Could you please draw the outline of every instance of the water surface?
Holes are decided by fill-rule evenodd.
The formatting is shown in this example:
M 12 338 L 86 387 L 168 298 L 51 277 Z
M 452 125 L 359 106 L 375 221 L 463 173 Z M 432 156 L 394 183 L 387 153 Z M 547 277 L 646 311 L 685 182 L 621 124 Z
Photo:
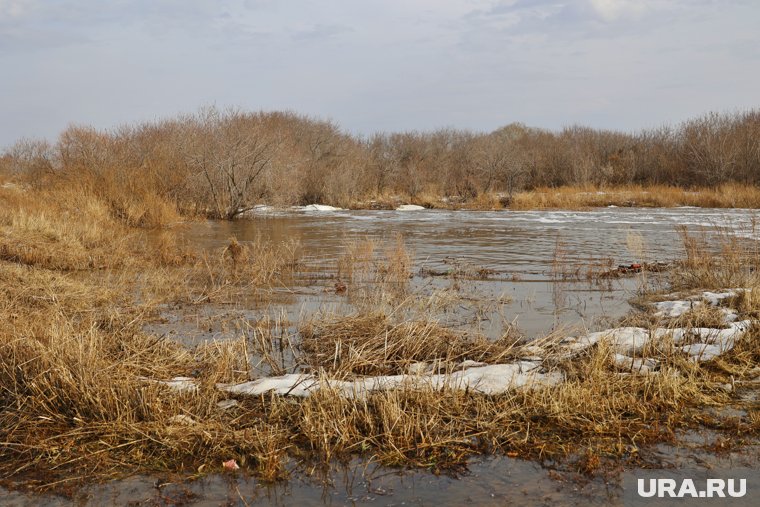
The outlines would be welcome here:
M 656 282 L 656 276 L 637 276 L 605 281 L 591 275 L 619 266 L 648 262 L 671 262 L 684 256 L 680 228 L 696 233 L 714 234 L 716 229 L 727 228 L 746 236 L 753 236 L 756 211 L 694 208 L 602 208 L 588 211 L 497 211 L 493 212 L 432 210 L 418 211 L 357 211 L 307 212 L 290 210 L 256 213 L 247 218 L 229 222 L 207 222 L 192 224 L 185 232 L 190 241 L 206 248 L 222 248 L 232 235 L 242 242 L 260 240 L 279 242 L 296 240 L 301 244 L 302 260 L 311 273 L 320 272 L 320 277 L 305 277 L 296 283 L 298 295 L 289 306 L 290 313 L 295 317 L 326 307 L 348 312 L 346 298 L 330 293 L 336 277 L 337 260 L 351 242 L 370 238 L 380 244 L 392 242 L 397 234 L 402 236 L 415 261 L 413 286 L 418 293 L 428 294 L 437 289 L 455 289 L 470 298 L 491 302 L 511 300 L 510 304 L 494 304 L 481 314 L 477 324 L 484 333 L 496 338 L 507 322 L 515 322 L 527 336 L 543 335 L 559 327 L 599 327 L 623 315 L 630 309 L 627 303 L 646 283 Z M 423 273 L 450 271 L 457 267 L 488 270 L 487 280 L 453 280 L 449 277 L 429 277 Z M 450 324 L 473 325 L 473 320 L 464 308 L 459 314 L 452 315 Z
M 716 228 L 730 228 L 744 236 L 753 237 L 755 210 L 668 209 L 637 209 L 608 208 L 589 211 L 493 212 L 443 211 L 395 212 L 391 211 L 287 212 L 264 213 L 231 222 L 204 222 L 191 224 L 184 232 L 188 241 L 207 249 L 222 249 L 233 235 L 241 241 L 299 241 L 307 274 L 298 278 L 285 308 L 293 317 L 328 307 L 348 312 L 353 311 L 347 297 L 332 290 L 338 259 L 350 242 L 367 238 L 383 243 L 400 234 L 415 258 L 413 289 L 425 293 L 459 284 L 459 292 L 493 302 L 505 294 L 512 299 L 475 323 L 492 336 L 497 336 L 505 321 L 516 319 L 526 334 L 542 334 L 562 325 L 594 325 L 595 318 L 621 316 L 629 310 L 627 302 L 648 279 L 639 275 L 611 281 L 585 280 L 582 275 L 589 266 L 614 266 L 636 262 L 670 261 L 684 257 L 678 226 L 712 235 Z M 290 481 L 269 486 L 239 475 L 214 474 L 193 482 L 178 478 L 139 476 L 88 488 L 74 500 L 47 495 L 37 496 L 0 489 L 0 505 L 205 505 L 522 505 L 625 505 L 623 484 L 639 472 L 630 469 L 614 480 L 556 472 L 532 462 L 506 457 L 474 458 L 467 472 L 456 478 L 424 471 L 403 471 L 375 466 L 357 459 L 321 478 L 295 470 Z M 741 467 L 758 468 L 757 442 L 745 453 L 714 454 L 714 436 L 693 433 L 690 440 L 677 446 L 664 444 L 640 450 L 666 467 L 682 470 Z M 230 335 L 212 323 L 241 316 L 254 318 L 271 309 L 258 307 L 219 308 L 196 308 L 196 335 L 179 337 L 185 341 L 226 337 Z M 423 276 L 419 269 L 448 270 L 457 262 L 494 271 L 485 281 Z M 452 317 L 452 324 L 473 325 L 464 310 Z M 170 314 L 165 329 L 174 329 L 182 324 Z

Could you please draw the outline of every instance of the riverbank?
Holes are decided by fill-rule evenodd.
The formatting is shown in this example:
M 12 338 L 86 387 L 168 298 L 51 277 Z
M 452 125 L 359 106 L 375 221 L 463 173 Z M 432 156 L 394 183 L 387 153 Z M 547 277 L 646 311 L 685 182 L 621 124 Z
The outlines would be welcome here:
M 291 279 L 302 267 L 298 249 L 293 243 L 231 240 L 224 247 L 205 251 L 183 241 L 173 228 L 149 234 L 117 216 L 97 196 L 24 192 L 5 188 L 0 195 L 0 387 L 0 472 L 17 487 L 62 490 L 85 483 L 140 473 L 171 472 L 202 475 L 222 471 L 225 461 L 265 481 L 286 480 L 292 462 L 318 467 L 359 455 L 389 466 L 426 468 L 434 471 L 461 470 L 475 454 L 499 454 L 550 463 L 593 476 L 622 465 L 658 465 L 640 452 L 649 445 L 673 439 L 674 432 L 707 427 L 723 435 L 725 445 L 740 448 L 758 435 L 760 424 L 756 403 L 760 334 L 752 323 L 726 348 L 711 335 L 684 331 L 711 327 L 719 334 L 738 322 L 760 316 L 756 249 L 727 235 L 719 257 L 696 237 L 684 237 L 687 256 L 673 273 L 675 294 L 664 299 L 686 301 L 681 307 L 706 306 L 693 313 L 659 316 L 653 305 L 618 324 L 643 330 L 682 329 L 646 334 L 659 339 L 622 350 L 618 338 L 554 335 L 529 343 L 507 326 L 497 340 L 488 340 L 475 328 L 451 328 L 431 317 L 438 310 L 458 305 L 470 295 L 465 291 L 438 292 L 424 299 L 409 288 L 410 273 L 416 269 L 402 239 L 380 245 L 357 245 L 338 260 L 343 278 L 333 288 L 355 304 L 355 315 L 311 314 L 296 321 L 297 335 L 288 333 L 286 323 L 261 317 L 232 323 L 234 338 L 188 346 L 145 329 L 170 312 L 190 308 L 199 314 L 211 304 L 256 310 L 263 301 L 278 306 L 273 289 L 292 286 Z M 260 387 L 266 379 L 300 372 L 323 383 L 306 397 L 292 396 L 308 386 L 291 384 L 278 395 L 268 389 L 243 392 L 233 386 Z M 532 378 L 486 392 L 481 389 L 484 369 L 509 365 L 514 379 Z M 712 306 L 703 290 L 740 289 Z M 700 345 L 720 347 L 717 357 L 694 361 L 693 349 L 701 359 Z M 455 383 L 470 369 L 480 374 L 480 383 Z M 429 382 L 375 382 L 411 374 Z M 721 320 L 728 308 L 735 310 L 733 321 Z M 360 389 L 370 378 L 382 388 Z M 532 387 L 536 378 L 561 379 Z
M 543 187 L 516 192 L 511 197 L 505 192 L 493 192 L 483 193 L 474 198 L 464 198 L 460 196 L 446 196 L 435 193 L 424 193 L 420 195 L 385 195 L 353 202 L 346 207 L 350 209 L 362 210 L 369 209 L 394 209 L 407 204 L 422 206 L 429 209 L 512 210 L 579 210 L 597 207 L 660 207 L 745 208 L 760 208 L 760 188 L 749 185 L 724 184 L 713 187 L 687 188 L 662 185 L 580 186 Z
M 171 214 L 230 220 L 253 205 L 264 204 L 282 207 L 313 204 L 366 209 L 411 204 L 437 208 L 516 209 L 575 208 L 593 206 L 666 206 L 759 207 L 760 141 L 760 111 L 749 110 L 732 114 L 707 114 L 671 127 L 636 133 L 615 132 L 578 127 L 549 131 L 512 123 L 489 133 L 446 129 L 429 132 L 379 133 L 368 138 L 351 135 L 332 123 L 290 112 L 221 110 L 212 107 L 162 120 L 101 130 L 84 126 L 70 126 L 53 142 L 23 139 L 0 153 L 0 179 L 11 178 L 13 183 L 40 189 L 77 188 L 105 197 L 113 211 L 137 226 L 160 226 L 175 222 Z

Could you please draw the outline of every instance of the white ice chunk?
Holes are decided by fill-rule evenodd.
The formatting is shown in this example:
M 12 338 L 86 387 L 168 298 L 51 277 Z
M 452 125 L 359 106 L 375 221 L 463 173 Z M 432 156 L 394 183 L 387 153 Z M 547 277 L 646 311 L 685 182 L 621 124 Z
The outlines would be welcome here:
M 723 319 L 725 323 L 731 323 L 735 322 L 738 318 L 738 312 L 735 310 L 727 308 L 722 308 L 720 309 L 723 314 Z
M 698 301 L 677 300 L 673 301 L 664 301 L 655 303 L 654 306 L 656 309 L 655 315 L 672 318 L 678 317 L 691 310 L 701 305 L 702 303 Z
M 468 359 L 463 361 L 458 365 L 458 369 L 468 369 L 468 368 L 485 366 L 488 364 L 487 363 L 471 360 Z
M 270 392 L 274 392 L 281 395 L 290 395 L 300 397 L 307 396 L 311 390 L 318 387 L 318 383 L 313 376 L 302 374 L 287 374 L 282 376 L 262 378 L 256 380 L 233 385 L 223 384 L 218 384 L 216 388 L 232 394 L 258 395 Z
M 317 204 L 311 204 L 302 207 L 296 208 L 305 211 L 315 211 L 319 212 L 334 211 L 342 211 L 344 208 L 335 207 L 327 205 Z
M 636 358 L 620 354 L 614 354 L 612 358 L 615 365 L 620 368 L 636 373 L 646 374 L 652 372 L 657 366 L 657 362 L 651 359 L 640 358 Z
M 426 387 L 438 389 L 445 387 L 462 390 L 467 389 L 485 394 L 499 394 L 512 389 L 527 387 L 535 388 L 556 385 L 563 380 L 562 374 L 556 371 L 542 372 L 539 363 L 530 361 L 521 361 L 517 363 L 477 366 L 449 374 L 395 375 L 365 377 L 350 381 L 324 379 L 318 380 L 310 375 L 291 374 L 232 385 L 220 384 L 219 388 L 229 393 L 244 395 L 258 395 L 268 392 L 303 397 L 307 396 L 317 389 L 334 389 L 342 392 L 345 396 L 361 398 L 372 392 L 404 388 L 422 388 Z
M 451 375 L 449 382 L 452 387 L 461 389 L 465 388 L 490 395 L 503 393 L 509 390 L 525 387 L 537 387 L 557 385 L 565 379 L 560 372 L 554 371 L 542 373 L 538 363 L 530 361 L 520 361 L 516 363 L 493 365 L 468 369 Z
M 640 354 L 645 345 L 649 344 L 650 338 L 648 330 L 636 327 L 623 327 L 609 331 L 607 337 L 612 347 L 616 352 L 629 355 Z
M 562 342 L 573 351 L 578 351 L 586 349 L 602 340 L 606 341 L 610 344 L 614 351 L 623 354 L 635 354 L 640 353 L 641 349 L 649 342 L 649 334 L 646 329 L 635 327 L 621 327 L 587 334 L 574 340 L 566 339 Z
M 426 208 L 422 206 L 409 204 L 402 204 L 404 205 L 399 205 L 396 209 L 396 211 L 414 211 L 425 210 Z
M 706 361 L 714 358 L 730 350 L 735 346 L 736 340 L 740 338 L 752 325 L 752 321 L 748 320 L 731 323 L 728 329 L 714 330 L 706 328 L 699 328 L 700 334 L 701 342 L 681 347 L 681 349 L 691 357 L 694 361 Z
M 700 343 L 683 346 L 682 349 L 686 354 L 690 356 L 692 360 L 699 362 L 703 361 L 707 361 L 718 356 L 724 352 L 724 348 L 719 345 Z
M 731 297 L 735 297 L 740 289 L 732 289 L 727 291 L 719 292 L 714 292 L 706 291 L 702 293 L 702 298 L 709 304 L 713 306 L 718 306 L 723 300 Z
M 690 310 L 703 305 L 703 301 L 712 306 L 719 306 L 725 299 L 737 296 L 740 293 L 750 289 L 729 289 L 719 292 L 705 291 L 700 295 L 696 296 L 692 296 L 685 300 L 671 300 L 659 302 L 653 304 L 656 310 L 656 315 L 667 317 L 678 317 Z
M 198 389 L 197 382 L 194 378 L 179 376 L 166 381 L 162 380 L 144 379 L 144 380 L 160 384 L 182 392 L 190 392 L 195 393 Z

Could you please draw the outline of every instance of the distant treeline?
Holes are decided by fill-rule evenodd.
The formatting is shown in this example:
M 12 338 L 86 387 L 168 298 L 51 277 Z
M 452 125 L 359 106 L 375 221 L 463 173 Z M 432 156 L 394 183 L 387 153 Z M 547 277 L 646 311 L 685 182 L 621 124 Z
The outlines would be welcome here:
M 55 144 L 24 138 L 0 156 L 0 173 L 39 188 L 76 184 L 108 200 L 117 214 L 141 202 L 149 205 L 159 200 L 175 207 L 181 213 L 229 219 L 254 204 L 301 204 L 322 203 L 345 207 L 390 195 L 400 195 L 415 202 L 426 196 L 454 196 L 466 202 L 486 193 L 501 193 L 506 204 L 516 191 L 538 187 L 644 185 L 667 185 L 683 187 L 711 187 L 726 183 L 760 184 L 760 109 L 731 114 L 708 114 L 673 127 L 663 127 L 632 134 L 574 126 L 555 132 L 513 123 L 487 134 L 450 129 L 427 132 L 383 133 L 364 138 L 346 134 L 334 123 L 287 112 L 247 112 L 212 108 L 178 118 L 103 131 L 74 125 L 63 132 Z

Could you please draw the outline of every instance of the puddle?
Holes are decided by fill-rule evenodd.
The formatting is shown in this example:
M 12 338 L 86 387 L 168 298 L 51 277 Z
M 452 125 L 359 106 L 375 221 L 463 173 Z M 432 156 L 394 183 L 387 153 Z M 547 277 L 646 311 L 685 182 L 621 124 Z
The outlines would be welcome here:
M 85 488 L 72 499 L 51 495 L 30 495 L 0 488 L 0 506 L 24 507 L 40 505 L 57 506 L 144 506 L 311 506 L 418 506 L 469 505 L 490 506 L 519 505 L 525 507 L 560 505 L 564 506 L 629 505 L 627 491 L 639 476 L 652 475 L 652 469 L 630 468 L 606 478 L 601 476 L 592 478 L 570 471 L 551 470 L 533 462 L 501 456 L 473 459 L 467 470 L 457 476 L 437 475 L 425 470 L 405 471 L 369 464 L 357 458 L 344 466 L 336 465 L 327 473 L 313 472 L 307 475 L 303 469 L 293 470 L 289 481 L 265 485 L 255 479 L 233 474 L 214 474 L 195 480 L 184 480 L 180 477 L 137 476 Z M 717 455 L 706 450 L 704 446 L 715 440 L 716 434 L 691 432 L 677 445 L 661 444 L 641 451 L 662 464 L 661 473 L 663 477 L 699 477 L 718 470 L 730 470 L 737 477 L 745 473 L 755 479 L 760 461 L 760 442 L 756 441 L 741 452 L 728 452 Z M 744 502 L 732 500 L 731 505 L 753 505 L 754 498 L 747 497 Z

